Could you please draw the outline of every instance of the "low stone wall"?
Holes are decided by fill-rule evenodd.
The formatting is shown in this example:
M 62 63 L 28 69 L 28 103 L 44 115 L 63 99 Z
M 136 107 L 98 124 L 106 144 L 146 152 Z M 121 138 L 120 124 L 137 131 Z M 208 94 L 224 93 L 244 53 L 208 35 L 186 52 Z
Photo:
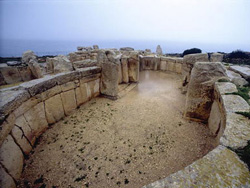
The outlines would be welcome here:
M 173 72 L 178 74 L 182 74 L 182 72 L 183 58 L 172 57 L 168 57 L 160 56 L 161 57 L 153 56 L 140 56 L 140 71 L 147 70 L 153 70 L 168 71 Z
M 34 145 L 36 140 L 50 125 L 55 123 L 64 117 L 68 115 L 74 110 L 81 105 L 92 98 L 98 96 L 100 93 L 100 77 L 101 68 L 95 67 L 85 68 L 70 72 L 56 74 L 24 83 L 19 86 L 7 89 L 2 89 L 0 92 L 0 118 L 1 116 L 0 132 L 0 187 L 7 188 L 16 187 L 16 183 L 22 173 L 24 156 L 28 155 Z

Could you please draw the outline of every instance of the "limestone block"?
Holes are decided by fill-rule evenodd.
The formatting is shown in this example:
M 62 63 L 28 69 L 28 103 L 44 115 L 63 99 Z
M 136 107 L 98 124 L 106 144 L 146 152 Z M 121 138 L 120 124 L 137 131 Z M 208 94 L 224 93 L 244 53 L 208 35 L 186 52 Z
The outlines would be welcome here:
M 155 57 L 154 60 L 154 69 L 155 71 L 160 70 L 160 68 L 161 58 L 159 57 Z
M 55 96 L 57 94 L 61 93 L 62 91 L 61 87 L 57 85 L 58 86 L 52 87 L 54 88 L 48 89 L 48 90 L 43 92 L 42 94 L 41 92 L 41 98 L 43 101 L 49 99 L 51 97 Z
M 236 153 L 233 152 L 225 147 L 220 145 L 217 147 L 202 158 L 196 161 L 182 170 L 168 176 L 168 177 L 145 186 L 143 188 L 180 187 L 250 187 L 250 174 L 246 165 L 239 158 Z
M 25 111 L 24 116 L 26 120 L 31 128 L 34 135 L 34 138 L 32 138 L 32 143 L 34 143 L 34 140 L 42 134 L 48 127 L 48 123 L 46 119 L 45 113 L 44 104 L 42 101 L 41 103 L 39 103 L 26 112 Z
M 33 79 L 33 78 L 30 68 L 27 66 L 21 66 L 17 67 L 18 70 L 22 79 L 22 81 L 28 81 Z
M 9 84 L 17 83 L 22 81 L 21 75 L 20 74 L 17 68 L 18 67 L 5 66 L 7 67 L 0 67 L 0 71 L 2 76 L 3 76 L 6 83 Z
M 91 97 L 91 91 L 89 87 L 88 83 L 83 82 L 83 83 L 80 84 L 80 90 L 79 101 L 83 101 L 81 102 L 84 103 L 90 99 Z
M 234 72 L 238 73 L 249 82 L 250 82 L 250 68 L 245 66 L 245 67 L 237 65 L 233 66 L 230 66 L 230 70 L 234 71 Z
M 63 92 L 71 90 L 75 88 L 77 87 L 75 86 L 77 86 L 75 82 L 68 82 L 66 83 L 61 85 L 61 89 Z
M 28 64 L 30 60 L 34 60 L 37 59 L 37 58 L 34 52 L 30 50 L 26 51 L 22 54 L 22 61 L 21 59 L 22 63 L 27 64 Z
M 85 101 L 82 95 L 81 88 L 79 87 L 78 86 L 75 90 L 76 96 L 76 100 L 77 106 L 78 106 L 82 105 Z
M 18 108 L 13 111 L 15 112 L 13 112 L 16 117 L 18 117 L 23 114 L 29 110 L 33 107 L 40 102 L 41 102 L 41 98 L 39 98 L 35 96 L 31 98 L 24 102 L 18 107 L 16 107 Z
M 175 72 L 175 62 L 173 62 L 169 61 L 168 63 L 167 61 L 167 70 L 173 72 Z
M 165 61 L 161 61 L 160 66 L 160 70 L 165 71 L 167 70 L 167 62 Z
M 212 53 L 210 57 L 210 61 L 213 62 L 222 62 L 223 60 L 224 55 L 220 53 Z
M 62 102 L 61 96 L 62 95 L 58 94 L 52 97 L 51 97 L 45 101 L 45 107 L 46 117 L 49 124 L 52 124 L 58 121 L 64 117 L 64 110 Z
M 88 59 L 84 59 L 86 60 L 82 60 L 73 62 L 73 66 L 75 70 L 76 69 L 88 67 L 98 66 L 98 65 L 97 61 L 93 59 L 94 60 Z
M 65 113 L 65 115 L 69 115 L 71 112 L 77 108 L 76 98 L 75 91 L 73 88 L 72 90 L 68 90 L 70 91 L 63 92 L 60 94 L 62 99 L 64 111 Z
M 28 62 L 28 66 L 31 71 L 33 78 L 37 79 L 38 78 L 42 78 L 43 76 L 41 68 L 38 63 L 37 59 L 33 59 Z
M 182 64 L 180 63 L 176 63 L 175 66 L 175 72 L 179 74 L 183 73 L 182 72 Z
M 122 72 L 122 82 L 127 83 L 129 82 L 128 71 L 128 59 L 125 57 L 124 56 L 121 60 Z
M 48 71 L 50 71 L 54 73 L 56 73 L 72 71 L 73 69 L 72 63 L 70 61 L 66 56 L 62 55 L 59 55 L 53 58 L 47 58 L 46 61 L 48 65 L 49 69 Z
M 77 80 L 81 78 L 81 73 L 82 69 L 77 69 L 79 70 L 69 72 L 65 72 L 59 73 L 54 76 L 56 76 L 55 78 L 58 85 L 60 85 L 73 81 Z M 85 67 L 84 69 L 86 69 Z
M 240 87 L 247 85 L 248 83 L 245 79 L 241 77 L 241 75 L 233 71 L 229 70 L 227 70 L 227 75 L 232 83 L 233 83 L 237 86 L 241 86 Z
M 0 115 L 1 115 L 5 116 L 9 114 L 19 106 L 25 101 L 29 99 L 30 97 L 29 93 L 28 92 L 24 90 L 19 89 L 17 90 L 12 90 L 0 91 Z
M 160 45 L 157 45 L 156 52 L 157 55 L 162 55 L 163 53 Z
M 0 70 L 0 85 L 5 85 L 6 83 L 2 74 Z
M 122 82 L 122 66 L 120 61 L 118 69 L 118 75 L 119 79 L 118 82 L 120 85 Z
M 138 82 L 139 80 L 139 61 L 138 56 L 137 54 L 136 58 L 131 58 L 131 56 L 128 60 L 128 71 L 129 81 L 132 82 Z
M 11 136 L 9 135 L 6 139 L 2 145 L 0 149 L 0 161 L 2 165 L 6 168 L 11 176 L 17 180 L 20 178 L 22 171 L 23 166 L 23 162 L 24 158 L 22 153 L 20 149 L 16 144 Z
M 20 86 L 29 92 L 31 96 L 33 96 L 37 94 L 39 94 L 57 85 L 56 79 L 56 75 L 47 75 L 42 78 L 29 81 L 22 84 Z
M 98 79 L 93 81 L 92 81 L 88 83 L 89 87 L 91 91 L 91 97 L 95 97 L 99 95 L 100 91 L 99 92 L 100 86 L 99 87 L 100 79 Z
M 208 126 L 212 135 L 217 136 L 220 130 L 220 129 L 224 129 L 225 127 L 223 119 L 223 116 L 220 110 L 219 105 L 217 101 L 214 101 L 212 105 L 210 115 L 208 121 Z
M 15 126 L 19 127 L 22 131 L 27 139 L 32 146 L 35 142 L 35 137 L 34 133 L 26 120 L 24 116 L 25 115 L 20 115 L 22 116 L 17 117 L 15 122 Z
M 5 119 L 4 123 L 3 121 L 1 125 L 0 123 L 0 147 L 8 135 L 11 131 L 14 126 L 15 120 L 16 119 L 13 113 L 12 113 Z
M 1 165 L 0 166 L 0 187 L 3 188 L 16 188 L 16 185 L 12 177 L 3 169 Z
M 246 101 L 241 97 L 237 95 L 222 95 L 222 102 L 224 106 L 225 111 L 226 113 L 235 112 L 248 112 L 250 111 L 250 107 Z
M 238 92 L 236 91 L 238 91 L 236 87 L 233 83 L 227 82 L 216 82 L 215 85 L 215 91 L 221 95 L 228 93 Z
M 226 75 L 226 71 L 224 67 L 221 63 L 217 62 L 213 63 L 209 62 L 196 62 L 191 74 L 191 77 L 188 89 L 186 101 L 185 112 L 185 117 L 187 117 L 194 120 L 198 120 L 206 122 L 208 120 L 211 108 L 213 101 L 214 83 L 220 78 L 225 76 Z
M 28 155 L 32 149 L 32 147 L 28 140 L 26 138 L 23 131 L 19 127 L 15 126 L 14 126 L 11 132 L 11 134 L 15 140 L 16 142 L 25 154 Z
M 248 140 L 250 140 L 250 120 L 245 117 L 241 115 L 233 113 L 228 113 L 226 119 L 226 127 L 221 138 L 220 139 L 220 144 L 225 145 L 223 146 L 229 147 L 235 149 L 243 148 L 248 145 L 247 144 Z

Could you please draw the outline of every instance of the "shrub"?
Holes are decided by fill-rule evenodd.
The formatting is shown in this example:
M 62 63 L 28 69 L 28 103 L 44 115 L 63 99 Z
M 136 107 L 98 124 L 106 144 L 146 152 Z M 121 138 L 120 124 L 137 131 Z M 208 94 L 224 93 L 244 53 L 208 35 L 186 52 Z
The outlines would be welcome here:
M 183 56 L 190 54 L 202 53 L 201 52 L 203 51 L 201 49 L 195 48 L 190 48 L 192 49 L 188 49 L 183 52 Z
M 247 53 L 240 50 L 235 50 L 237 51 L 232 51 L 234 52 L 229 53 L 227 57 L 230 59 L 248 59 L 249 57 L 249 55 Z
M 245 148 L 239 149 L 234 150 L 230 148 L 228 149 L 230 149 L 236 153 L 240 158 L 241 160 L 245 162 L 248 166 L 248 167 L 250 171 L 250 142 L 249 140 L 247 146 L 243 147 Z

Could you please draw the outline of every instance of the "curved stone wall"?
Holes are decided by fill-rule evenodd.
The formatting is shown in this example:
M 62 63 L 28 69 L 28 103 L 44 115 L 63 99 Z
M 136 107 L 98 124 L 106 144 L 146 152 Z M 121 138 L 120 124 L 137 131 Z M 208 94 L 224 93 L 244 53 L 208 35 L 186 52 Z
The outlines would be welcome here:
M 90 68 L 85 68 L 75 71 L 46 76 L 43 78 L 26 82 L 18 86 L 7 89 L 2 89 L 0 93 L 1 100 L 0 103 L 0 115 L 1 119 L 0 140 L 0 187 L 16 187 L 16 183 L 21 175 L 23 167 L 23 160 L 28 155 L 35 143 L 37 138 L 50 126 L 69 114 L 75 109 L 90 99 L 99 95 L 100 93 L 100 77 L 101 68 L 97 67 L 92 67 Z

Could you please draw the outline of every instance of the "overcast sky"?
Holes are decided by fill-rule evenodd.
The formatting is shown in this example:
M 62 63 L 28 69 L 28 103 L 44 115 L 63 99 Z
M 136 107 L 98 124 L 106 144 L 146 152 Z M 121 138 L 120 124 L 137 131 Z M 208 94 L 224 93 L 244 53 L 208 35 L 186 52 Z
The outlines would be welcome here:
M 59 40 L 140 40 L 165 40 L 174 41 L 224 44 L 238 44 L 250 48 L 250 0 L 130 0 L 86 0 L 78 1 L 74 0 L 54 1 L 52 0 L 34 1 L 21 1 L 4 0 L 0 2 L 0 35 L 1 39 L 24 39 Z

